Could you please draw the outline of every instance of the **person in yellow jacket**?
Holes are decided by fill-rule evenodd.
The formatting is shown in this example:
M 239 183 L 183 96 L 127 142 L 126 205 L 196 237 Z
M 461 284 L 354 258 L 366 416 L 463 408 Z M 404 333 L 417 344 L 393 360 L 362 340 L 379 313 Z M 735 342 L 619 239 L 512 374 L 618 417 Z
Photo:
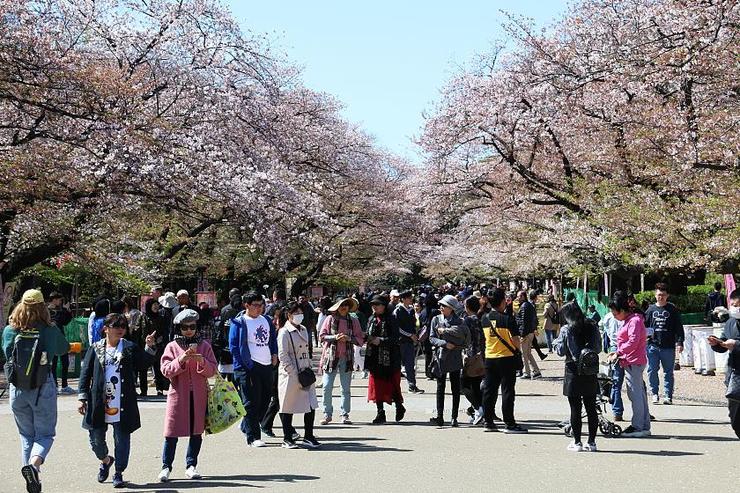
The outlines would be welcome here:
M 506 305 L 506 293 L 501 289 L 497 289 L 490 295 L 490 302 L 493 309 L 481 319 L 485 360 L 485 369 L 483 399 L 484 417 L 484 431 L 489 432 L 498 431 L 493 421 L 495 405 L 497 400 L 499 387 L 502 393 L 502 413 L 505 426 L 504 433 L 527 433 L 526 429 L 517 424 L 514 415 L 516 372 L 521 366 L 520 337 L 518 326 L 514 317 L 505 313 Z

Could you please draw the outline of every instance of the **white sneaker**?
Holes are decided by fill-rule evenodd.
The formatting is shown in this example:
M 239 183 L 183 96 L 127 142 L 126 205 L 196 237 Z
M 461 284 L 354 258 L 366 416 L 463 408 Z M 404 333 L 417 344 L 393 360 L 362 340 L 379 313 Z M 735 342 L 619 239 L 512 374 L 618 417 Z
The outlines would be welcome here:
M 190 479 L 201 479 L 201 474 L 196 470 L 195 466 L 191 466 L 186 469 L 186 476 Z
M 168 482 L 171 471 L 169 468 L 165 467 L 160 472 L 158 476 L 158 480 L 163 483 Z
M 589 443 L 583 447 L 583 450 L 587 452 L 597 452 L 597 447 L 595 443 Z
M 663 401 L 663 405 L 672 405 L 672 398 L 664 398 Z
M 350 419 L 348 415 L 342 417 L 342 424 L 348 425 L 352 425 L 353 423 Z
M 576 452 L 581 452 L 583 451 L 583 447 L 581 443 L 577 443 L 573 442 L 567 446 L 567 450 L 569 451 Z
M 267 447 L 264 441 L 258 439 L 256 440 L 255 440 L 250 443 L 250 447 L 257 448 Z
M 659 396 L 657 394 L 653 394 L 652 397 L 652 403 L 654 404 L 658 404 L 659 402 Z

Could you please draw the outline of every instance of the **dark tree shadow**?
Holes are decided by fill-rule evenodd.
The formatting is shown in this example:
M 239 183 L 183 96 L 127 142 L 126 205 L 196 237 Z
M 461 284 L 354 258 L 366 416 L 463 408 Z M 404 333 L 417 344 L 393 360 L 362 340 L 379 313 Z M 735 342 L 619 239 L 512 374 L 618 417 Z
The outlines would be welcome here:
M 254 484 L 259 482 L 274 483 L 297 483 L 302 481 L 319 480 L 319 476 L 295 475 L 286 474 L 284 475 L 235 475 L 213 476 L 205 476 L 200 480 L 181 480 L 175 479 L 171 480 L 166 483 L 154 483 L 140 484 L 128 483 L 125 489 L 137 491 L 141 493 L 177 493 L 184 490 L 210 488 L 264 488 L 264 485 Z

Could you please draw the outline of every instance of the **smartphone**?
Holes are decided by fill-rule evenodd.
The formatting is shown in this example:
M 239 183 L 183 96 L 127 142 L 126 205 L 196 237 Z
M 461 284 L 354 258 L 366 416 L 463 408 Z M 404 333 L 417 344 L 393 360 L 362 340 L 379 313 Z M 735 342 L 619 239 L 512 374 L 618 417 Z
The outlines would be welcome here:
M 197 349 L 197 344 L 193 343 L 191 343 L 190 345 L 189 343 L 189 348 L 195 350 Z

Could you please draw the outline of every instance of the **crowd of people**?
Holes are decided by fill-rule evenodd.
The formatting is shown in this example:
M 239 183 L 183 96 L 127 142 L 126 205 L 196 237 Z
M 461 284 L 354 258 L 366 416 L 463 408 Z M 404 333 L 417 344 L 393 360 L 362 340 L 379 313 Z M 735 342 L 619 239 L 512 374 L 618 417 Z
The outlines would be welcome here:
M 461 395 L 466 396 L 468 423 L 485 431 L 519 435 L 529 431 L 515 419 L 516 380 L 542 377 L 533 350 L 543 359 L 553 352 L 564 358 L 563 393 L 569 402 L 571 437 L 567 450 L 596 452 L 599 353 L 605 351 L 614 370 L 610 401 L 615 421 L 621 421 L 624 407 L 620 389 L 625 385 L 632 409 L 630 424 L 621 435 L 639 439 L 651 435 L 648 389 L 654 404 L 659 402 L 661 368 L 663 379 L 663 405 L 673 404 L 675 357 L 683 350 L 684 334 L 680 313 L 669 300 L 668 286 L 656 284 L 656 302 L 643 313 L 633 296 L 619 290 L 610 298 L 609 311 L 602 320 L 591 306 L 584 311 L 572 296 L 561 307 L 554 295 L 533 290 L 508 293 L 499 287 L 424 289 L 357 294 L 333 300 L 325 296 L 313 303 L 303 296 L 291 301 L 278 289 L 270 300 L 255 292 L 229 291 L 229 303 L 214 317 L 206 307 L 194 307 L 186 290 L 164 293 L 156 286 L 140 312 L 135 299 L 98 299 L 88 321 L 89 348 L 84 356 L 77 391 L 82 422 L 98 464 L 97 482 L 105 482 L 113 471 L 112 486 L 122 488 L 131 450 L 131 434 L 141 427 L 137 398 L 147 394 L 150 369 L 158 395 L 166 395 L 161 472 L 158 481 L 169 482 L 179 438 L 188 437 L 184 474 L 190 479 L 199 479 L 198 462 L 206 420 L 209 378 L 219 374 L 237 387 L 247 413 L 239 426 L 248 447 L 265 447 L 263 436 L 275 438 L 274 421 L 279 417 L 285 449 L 321 447 L 314 432 L 317 411 L 323 427 L 335 420 L 333 391 L 338 377 L 340 390 L 338 421 L 351 425 L 351 380 L 358 369 L 368 378 L 367 399 L 378 407 L 372 425 L 387 423 L 385 404 L 394 406 L 394 422 L 405 418 L 403 379 L 409 393 L 420 394 L 416 364 L 422 361 L 424 377 L 436 381 L 436 409 L 429 423 L 437 427 L 459 427 Z M 70 393 L 65 373 L 58 391 L 54 359 L 66 356 L 70 347 L 59 328 L 70 321 L 57 293 L 51 293 L 48 306 L 40 290 L 28 290 L 12 312 L 2 338 L 12 408 L 21 441 L 23 474 L 29 493 L 41 492 L 40 471 L 55 438 L 57 393 Z M 722 337 L 708 337 L 714 352 L 729 352 L 728 379 L 740 372 L 740 290 L 733 291 Z M 740 439 L 740 401 L 728 400 L 732 427 Z M 293 426 L 293 414 L 303 414 L 303 436 Z M 548 351 L 541 351 L 535 338 L 542 326 Z M 584 407 L 589 427 L 585 445 L 582 439 L 582 415 Z M 447 382 L 453 395 L 450 409 L 446 412 Z M 107 443 L 107 428 L 113 430 L 113 455 Z M 313 356 L 314 348 L 321 350 L 317 365 Z M 547 298 L 539 315 L 537 301 Z M 324 396 L 319 408 L 317 386 Z M 495 411 L 500 395 L 501 417 Z

